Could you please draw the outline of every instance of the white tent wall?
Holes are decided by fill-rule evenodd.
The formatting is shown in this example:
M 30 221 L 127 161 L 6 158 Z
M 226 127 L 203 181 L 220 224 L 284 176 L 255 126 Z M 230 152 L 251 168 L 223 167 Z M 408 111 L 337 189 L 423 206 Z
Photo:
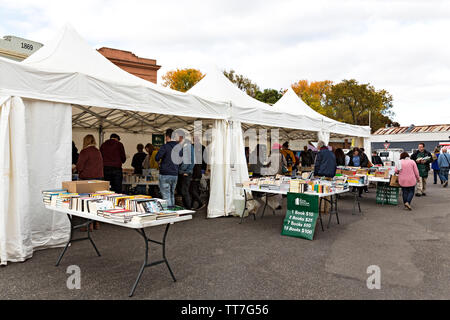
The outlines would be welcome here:
M 1 105 L 0 140 L 2 155 L 0 159 L 0 167 L 2 180 L 0 186 L 0 264 L 23 261 L 32 256 L 34 250 L 63 245 L 68 241 L 70 233 L 70 225 L 66 216 L 51 212 L 44 208 L 41 195 L 41 191 L 45 189 L 51 189 L 61 185 L 61 181 L 70 180 L 71 176 L 70 160 L 71 156 L 71 105 L 12 97 Z
M 216 120 L 212 130 L 212 141 L 209 148 L 210 158 L 211 176 L 215 179 L 211 179 L 210 194 L 207 217 L 214 218 L 224 216 L 235 215 L 239 216 L 242 212 L 244 196 L 236 187 L 236 183 L 241 183 L 249 178 L 245 154 L 244 140 L 241 123 L 237 121 Z
M 216 120 L 213 125 L 212 134 L 213 139 L 208 147 L 207 153 L 209 154 L 209 158 L 211 173 L 211 177 L 215 177 L 210 182 L 210 195 L 207 213 L 207 218 L 214 218 L 228 215 L 226 211 L 227 203 L 227 198 L 226 194 L 227 190 L 227 180 L 229 177 L 226 163 L 227 127 L 227 122 L 224 120 Z

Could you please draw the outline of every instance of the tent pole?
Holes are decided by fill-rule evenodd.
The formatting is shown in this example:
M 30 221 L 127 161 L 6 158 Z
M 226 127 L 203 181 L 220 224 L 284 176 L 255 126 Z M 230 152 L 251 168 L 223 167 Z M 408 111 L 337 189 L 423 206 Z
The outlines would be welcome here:
M 101 123 L 98 130 L 99 138 L 99 145 L 100 147 L 103 143 L 104 137 L 103 127 Z

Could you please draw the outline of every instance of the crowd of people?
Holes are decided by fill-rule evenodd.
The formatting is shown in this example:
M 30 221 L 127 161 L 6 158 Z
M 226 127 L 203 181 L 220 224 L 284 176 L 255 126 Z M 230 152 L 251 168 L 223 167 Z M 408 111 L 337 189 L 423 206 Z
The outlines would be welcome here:
M 144 169 L 159 169 L 159 191 L 163 199 L 167 200 L 169 208 L 175 206 L 175 193 L 181 194 L 184 208 L 199 210 L 205 206 L 200 195 L 200 181 L 207 164 L 203 160 L 196 164 L 194 144 L 179 134 L 173 141 L 174 135 L 172 128 L 165 131 L 165 144 L 158 149 L 150 143 L 137 145 L 137 152 L 133 157 L 131 165 L 134 169 L 134 174 L 142 174 Z M 246 147 L 246 157 L 249 171 L 256 177 L 280 174 L 292 176 L 301 168 L 314 166 L 314 176 L 330 178 L 335 176 L 337 166 L 351 166 L 365 168 L 384 164 L 376 152 L 372 153 L 371 160 L 365 153 L 363 148 L 353 148 L 345 154 L 342 148 L 333 149 L 327 146 L 323 141 L 319 141 L 315 152 L 305 146 L 303 151 L 295 153 L 289 147 L 289 143 L 274 143 L 269 155 L 265 144 L 258 144 L 252 152 Z M 74 142 L 72 146 L 72 157 L 73 169 L 77 171 L 80 180 L 103 179 L 109 181 L 113 192 L 121 193 L 123 177 L 122 165 L 126 162 L 125 150 L 119 135 L 113 133 L 98 149 L 93 135 L 89 134 L 84 137 L 82 150 L 79 154 Z M 436 148 L 432 154 L 425 149 L 425 143 L 420 143 L 417 150 L 410 155 L 406 151 L 401 154 L 395 170 L 398 175 L 398 182 L 402 188 L 403 202 L 406 210 L 412 210 L 411 203 L 414 195 L 418 197 L 426 196 L 427 180 L 430 169 L 434 174 L 434 185 L 439 177 L 442 187 L 447 187 L 450 162 L 450 155 L 445 148 Z M 172 154 L 176 147 L 182 162 L 175 164 Z M 363 192 L 368 192 L 367 187 L 358 188 L 360 198 Z M 202 146 L 202 155 L 206 147 Z
M 159 169 L 159 191 L 163 199 L 167 201 L 169 207 L 175 207 L 175 192 L 181 194 L 184 208 L 199 210 L 204 208 L 205 204 L 200 195 L 200 181 L 207 165 L 203 159 L 196 164 L 195 159 L 194 145 L 181 135 L 177 136 L 177 140 L 173 140 L 173 129 L 168 129 L 165 134 L 165 144 L 159 149 L 149 143 L 145 145 L 137 144 L 137 153 L 133 156 L 131 165 L 134 169 L 134 174 L 142 175 L 144 169 Z M 94 136 L 90 133 L 83 138 L 83 147 L 79 154 L 74 141 L 72 145 L 72 164 L 73 171 L 78 173 L 78 180 L 105 180 L 110 182 L 111 190 L 117 193 L 122 193 L 123 173 L 122 165 L 126 162 L 125 148 L 120 141 L 120 136 L 114 133 L 98 148 Z M 182 163 L 175 163 L 172 157 L 172 151 L 178 145 L 182 145 L 178 152 Z M 202 154 L 206 147 L 202 146 Z

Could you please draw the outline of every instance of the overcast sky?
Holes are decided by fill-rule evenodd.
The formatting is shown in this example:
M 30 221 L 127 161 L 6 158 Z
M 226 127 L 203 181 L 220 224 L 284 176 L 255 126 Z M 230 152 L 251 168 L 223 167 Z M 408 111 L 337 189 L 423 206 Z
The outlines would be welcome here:
M 162 67 L 159 72 L 159 82 L 163 73 L 175 68 L 195 67 L 205 72 L 213 65 L 223 69 L 234 69 L 250 78 L 262 88 L 285 88 L 299 79 L 339 81 L 352 78 L 362 82 L 369 82 L 379 89 L 385 89 L 393 95 L 395 118 L 401 125 L 450 123 L 450 1 L 419 0 L 399 1 L 392 0 L 362 1 L 331 0 L 327 1 L 269 1 L 237 0 L 183 1 L 91 0 L 87 1 L 13 0 L 0 0 L 0 36 L 14 35 L 45 43 L 68 21 L 95 48 L 107 46 L 131 51 L 139 56 L 156 59 Z

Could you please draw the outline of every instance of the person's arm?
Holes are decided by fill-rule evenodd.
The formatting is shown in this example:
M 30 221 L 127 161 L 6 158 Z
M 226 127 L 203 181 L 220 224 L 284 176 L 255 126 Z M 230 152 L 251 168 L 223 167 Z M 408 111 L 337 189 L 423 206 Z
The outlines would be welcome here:
M 88 157 L 85 152 L 82 151 L 79 156 L 78 159 L 76 166 L 78 172 L 80 175 L 83 171 L 85 167 L 86 163 L 88 159 Z
M 138 155 L 136 154 L 135 154 L 132 159 L 132 161 L 131 166 L 136 169 L 136 167 L 140 166 L 139 165 L 137 159 Z
M 314 166 L 314 174 L 315 176 L 318 175 L 318 171 L 321 163 L 321 153 L 319 152 L 316 157 L 315 163 Z
M 124 147 L 122 143 L 120 143 L 120 152 L 121 162 L 124 163 L 126 162 L 126 156 Z
M 155 159 L 158 163 L 164 156 L 166 151 L 165 145 L 163 145 L 158 151 L 155 157 Z
M 418 182 L 420 179 L 420 177 L 418 169 L 416 162 L 414 162 L 414 164 L 413 168 L 416 179 Z

